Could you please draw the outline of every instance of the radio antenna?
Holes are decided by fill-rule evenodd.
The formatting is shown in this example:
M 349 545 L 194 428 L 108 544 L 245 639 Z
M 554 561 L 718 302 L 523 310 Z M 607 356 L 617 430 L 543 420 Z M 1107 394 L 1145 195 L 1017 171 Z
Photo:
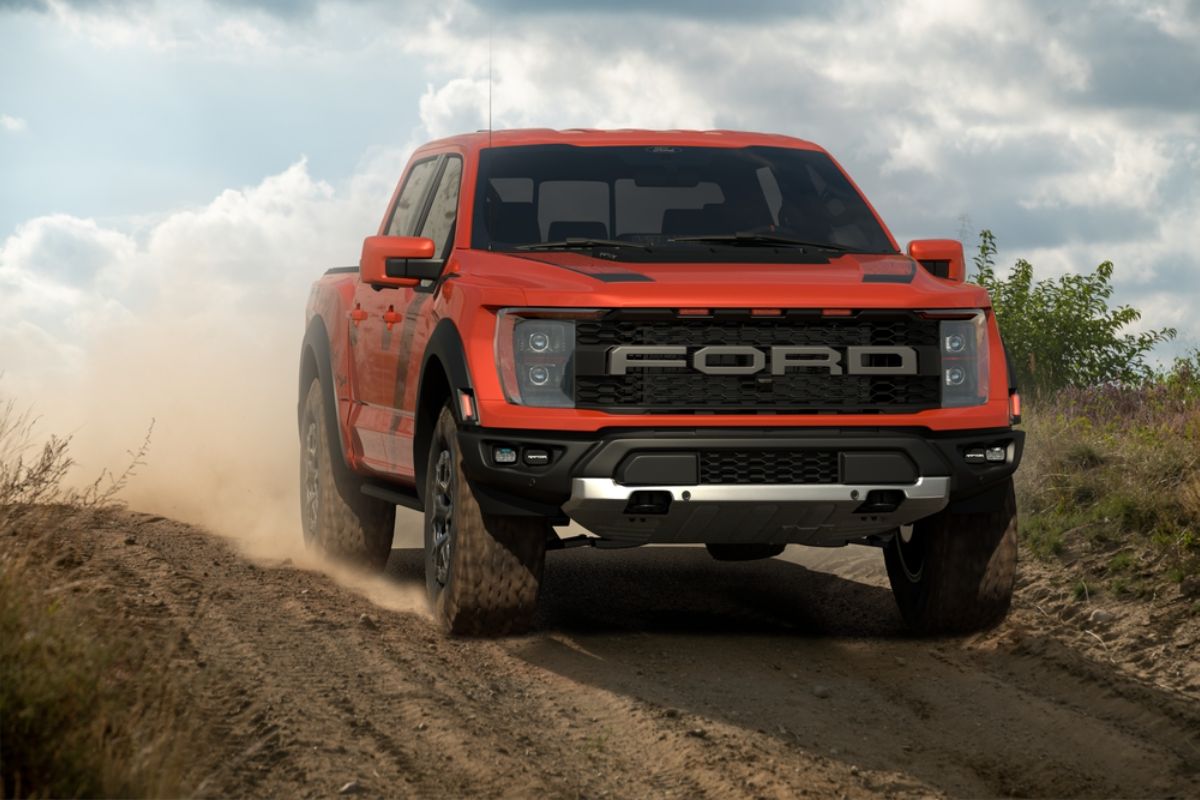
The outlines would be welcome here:
M 492 18 L 489 10 L 488 17 L 488 26 L 489 30 L 488 45 L 488 120 L 487 125 L 489 137 L 487 142 L 490 149 L 492 146 L 492 86 L 493 82 L 492 69 L 492 44 L 493 40 L 492 29 Z

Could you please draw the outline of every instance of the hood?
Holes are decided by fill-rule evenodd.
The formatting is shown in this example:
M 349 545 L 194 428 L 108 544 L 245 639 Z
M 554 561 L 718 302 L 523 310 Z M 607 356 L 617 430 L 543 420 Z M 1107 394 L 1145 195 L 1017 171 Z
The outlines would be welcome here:
M 522 289 L 530 306 L 568 307 L 745 308 L 972 308 L 991 307 L 986 291 L 976 285 L 950 282 L 933 276 L 908 256 L 844 254 L 825 263 L 657 263 L 614 261 L 576 252 L 494 253 L 466 251 L 462 258 L 464 278 L 476 273 L 501 282 L 507 289 Z

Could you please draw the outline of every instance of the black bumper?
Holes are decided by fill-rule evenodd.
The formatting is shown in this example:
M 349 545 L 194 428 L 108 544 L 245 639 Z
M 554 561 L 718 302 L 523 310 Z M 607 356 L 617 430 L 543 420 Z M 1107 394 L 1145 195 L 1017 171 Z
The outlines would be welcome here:
M 574 478 L 609 478 L 626 485 L 652 484 L 693 485 L 699 482 L 701 454 L 737 453 L 818 452 L 836 454 L 836 483 L 907 484 L 920 477 L 950 477 L 950 505 L 957 511 L 982 510 L 991 500 L 989 489 L 999 490 L 1021 462 L 1025 432 L 1009 428 L 941 433 L 920 429 L 625 429 L 586 434 L 465 428 L 459 432 L 465 472 L 485 513 L 545 517 L 565 522 L 562 507 L 570 497 Z M 967 453 L 997 447 L 1005 449 L 1003 462 L 968 462 Z M 496 463 L 497 447 L 514 451 L 516 464 Z

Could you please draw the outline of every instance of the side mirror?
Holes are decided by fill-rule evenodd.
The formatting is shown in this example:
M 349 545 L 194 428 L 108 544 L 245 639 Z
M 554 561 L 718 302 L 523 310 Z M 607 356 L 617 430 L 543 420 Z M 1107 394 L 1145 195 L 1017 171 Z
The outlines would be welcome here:
M 926 240 L 915 240 L 909 243 L 907 250 L 909 256 L 920 263 L 928 272 L 937 277 L 956 282 L 964 282 L 966 277 L 964 251 L 960 241 L 946 239 L 930 239 Z
M 362 282 L 376 286 L 409 287 L 417 285 L 420 280 L 433 280 L 439 278 L 443 264 L 434 260 L 435 246 L 431 239 L 422 237 L 382 236 L 370 236 L 364 240 L 359 268 Z

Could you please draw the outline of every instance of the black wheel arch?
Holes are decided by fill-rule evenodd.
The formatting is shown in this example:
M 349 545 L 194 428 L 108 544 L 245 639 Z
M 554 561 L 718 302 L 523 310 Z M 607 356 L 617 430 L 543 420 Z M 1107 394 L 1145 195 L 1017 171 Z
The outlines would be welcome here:
M 340 460 L 334 460 L 335 467 L 340 464 L 342 469 L 334 471 L 350 476 L 350 467 L 346 460 L 346 450 L 343 432 L 337 415 L 337 401 L 333 383 L 331 347 L 328 333 L 323 320 L 315 316 L 309 323 L 302 343 L 299 370 L 297 425 L 302 437 L 304 403 L 309 387 L 314 379 L 319 380 L 321 386 L 331 449 L 340 454 Z
M 473 386 L 461 335 L 451 319 L 443 318 L 437 323 L 424 352 L 418 387 L 415 414 L 415 432 L 413 446 L 413 461 L 415 472 L 415 487 L 419 497 L 423 503 L 427 466 L 427 454 L 442 407 L 456 396 L 457 391 L 464 390 L 473 394 Z M 464 423 L 457 402 L 450 402 L 457 425 Z

